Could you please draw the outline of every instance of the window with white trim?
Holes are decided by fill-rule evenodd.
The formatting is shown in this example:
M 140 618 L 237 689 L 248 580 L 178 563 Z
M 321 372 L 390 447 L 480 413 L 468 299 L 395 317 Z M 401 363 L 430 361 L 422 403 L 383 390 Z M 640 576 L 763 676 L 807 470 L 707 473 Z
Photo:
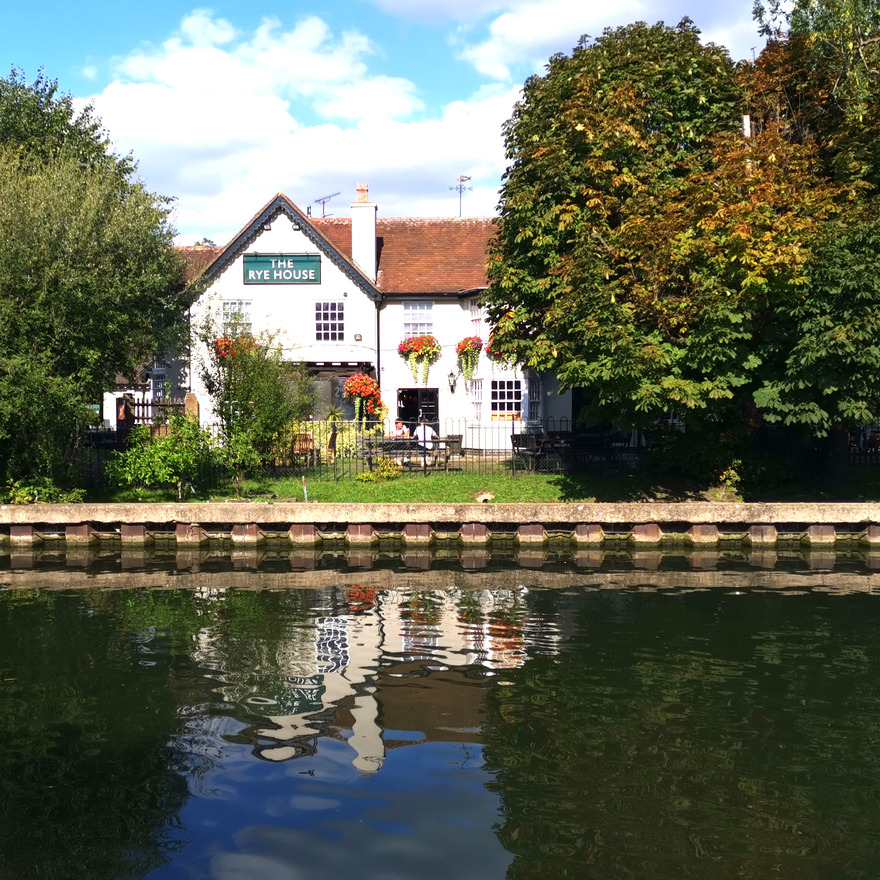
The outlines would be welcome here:
M 150 370 L 151 396 L 152 400 L 162 399 L 166 397 L 167 364 L 156 360 Z
M 404 302 L 404 339 L 433 333 L 432 302 Z
M 475 379 L 470 381 L 469 390 L 471 398 L 473 419 L 478 422 L 482 419 L 483 399 L 483 379 Z
M 316 341 L 344 341 L 344 302 L 316 302 L 315 307 L 315 323 Z
M 473 334 L 479 336 L 482 330 L 483 320 L 483 314 L 477 298 L 473 298 L 468 301 L 470 321 L 472 322 Z
M 541 383 L 539 379 L 533 378 L 528 379 L 528 416 L 529 420 L 539 420 L 541 417 Z
M 252 300 L 224 300 L 222 304 L 223 312 L 223 332 L 228 334 L 252 333 L 252 319 L 251 314 Z
M 490 403 L 492 420 L 511 421 L 521 419 L 522 396 L 522 389 L 520 380 L 493 380 L 491 382 L 491 399 Z

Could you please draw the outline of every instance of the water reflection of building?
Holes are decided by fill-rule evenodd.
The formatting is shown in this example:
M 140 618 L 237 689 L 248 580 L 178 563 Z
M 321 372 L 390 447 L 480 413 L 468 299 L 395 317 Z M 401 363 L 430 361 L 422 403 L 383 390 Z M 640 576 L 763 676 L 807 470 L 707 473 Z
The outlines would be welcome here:
M 522 666 L 529 631 L 538 627 L 547 631 L 547 623 L 533 620 L 525 600 L 525 590 L 469 591 L 402 590 L 386 591 L 358 587 L 325 595 L 310 625 L 293 628 L 270 656 L 258 657 L 256 668 L 271 672 L 241 688 L 227 668 L 221 688 L 229 702 L 242 702 L 269 722 L 255 730 L 258 754 L 268 760 L 283 761 L 314 751 L 314 739 L 320 735 L 345 737 L 354 752 L 353 765 L 366 775 L 381 769 L 387 750 L 417 741 L 475 741 L 482 723 L 484 680 L 496 671 Z M 211 655 L 217 642 L 202 640 L 196 660 L 209 665 L 222 665 L 226 658 Z M 553 627 L 541 636 L 545 649 L 555 640 Z

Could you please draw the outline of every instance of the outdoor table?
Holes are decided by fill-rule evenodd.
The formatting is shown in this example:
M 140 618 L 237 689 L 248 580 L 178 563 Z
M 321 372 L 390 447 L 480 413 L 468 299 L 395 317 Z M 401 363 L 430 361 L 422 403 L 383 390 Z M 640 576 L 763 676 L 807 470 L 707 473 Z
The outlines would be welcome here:
M 389 437 L 365 437 L 361 451 L 362 456 L 367 459 L 371 471 L 375 460 L 386 458 L 394 458 L 405 466 L 416 466 L 426 470 L 442 467 L 447 470 L 450 449 L 446 438 L 440 437 L 431 441 L 432 448 L 423 447 L 415 438 Z

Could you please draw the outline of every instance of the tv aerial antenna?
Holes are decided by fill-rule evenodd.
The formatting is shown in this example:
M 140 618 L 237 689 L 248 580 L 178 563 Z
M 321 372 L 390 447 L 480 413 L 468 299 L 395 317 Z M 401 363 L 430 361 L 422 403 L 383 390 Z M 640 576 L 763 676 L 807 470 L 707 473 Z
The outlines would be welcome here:
M 459 195 L 459 217 L 462 217 L 462 195 L 464 191 L 469 191 L 474 188 L 471 186 L 466 186 L 466 183 L 471 180 L 471 176 L 460 175 L 457 179 L 456 185 L 448 187 L 450 190 L 457 191 Z
M 322 218 L 326 217 L 326 205 L 332 198 L 340 195 L 340 192 L 337 192 L 330 195 L 319 198 L 314 200 L 313 204 L 321 204 L 322 208 Z

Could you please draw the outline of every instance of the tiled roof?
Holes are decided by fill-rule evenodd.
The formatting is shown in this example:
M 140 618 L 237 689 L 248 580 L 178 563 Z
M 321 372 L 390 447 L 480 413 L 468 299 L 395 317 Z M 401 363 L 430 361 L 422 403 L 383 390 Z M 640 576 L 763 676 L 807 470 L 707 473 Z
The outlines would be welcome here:
M 494 232 L 494 220 L 490 218 L 389 218 L 377 220 L 378 274 L 376 288 L 384 294 L 452 294 L 486 285 L 487 245 Z M 187 280 L 196 278 L 217 261 L 218 267 L 228 258 L 234 258 L 234 251 L 247 244 L 246 233 L 255 228 L 262 214 L 280 204 L 326 239 L 346 261 L 351 261 L 351 218 L 306 218 L 286 196 L 279 194 L 226 246 L 197 246 L 180 247 L 179 251 L 187 263 Z M 224 257 L 228 248 L 234 249 Z
M 186 264 L 186 280 L 191 281 L 200 275 L 224 250 L 225 246 L 212 246 L 197 245 L 177 247 Z
M 377 220 L 377 234 L 379 251 L 377 287 L 385 294 L 421 293 L 453 293 L 486 285 L 487 245 L 494 232 L 494 221 L 490 218 L 389 218 Z M 348 258 L 351 254 L 351 220 L 340 218 L 311 218 L 312 225 Z

